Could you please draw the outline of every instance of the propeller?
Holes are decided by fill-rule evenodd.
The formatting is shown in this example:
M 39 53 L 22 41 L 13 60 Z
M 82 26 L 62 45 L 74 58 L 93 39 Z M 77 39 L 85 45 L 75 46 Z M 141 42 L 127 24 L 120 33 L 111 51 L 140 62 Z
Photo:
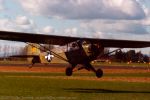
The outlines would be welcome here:
M 45 58 L 48 62 L 52 62 L 51 61 L 54 56 L 55 55 L 50 54 L 52 53 L 50 52 L 49 51 L 45 57 Z

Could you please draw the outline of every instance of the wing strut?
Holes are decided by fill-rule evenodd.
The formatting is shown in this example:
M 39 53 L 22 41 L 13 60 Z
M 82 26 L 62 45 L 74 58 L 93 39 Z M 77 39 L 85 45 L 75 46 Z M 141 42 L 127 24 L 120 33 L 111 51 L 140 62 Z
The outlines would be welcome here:
M 101 57 L 103 57 L 113 53 L 119 50 L 123 49 L 124 48 L 119 48 L 117 49 L 112 51 L 102 55 L 98 56 L 98 58 Z

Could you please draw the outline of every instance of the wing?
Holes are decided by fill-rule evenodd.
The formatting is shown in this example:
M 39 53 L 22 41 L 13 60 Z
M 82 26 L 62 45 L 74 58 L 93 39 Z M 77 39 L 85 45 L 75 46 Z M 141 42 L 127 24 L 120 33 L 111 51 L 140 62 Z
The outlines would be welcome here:
M 1 31 L 0 32 L 0 39 L 3 40 L 9 40 L 14 41 L 27 42 L 43 44 L 61 45 L 65 45 L 72 42 L 79 40 L 83 40 L 88 41 L 92 43 L 98 43 L 102 45 L 104 47 L 111 47 L 128 48 L 137 48 L 150 47 L 150 41 L 138 41 L 122 40 L 106 39 L 87 38 L 76 37 L 62 36 L 51 35 L 39 34 L 28 33 L 18 32 Z
M 96 39 L 92 41 L 94 42 L 98 42 L 99 43 L 104 47 L 120 48 L 141 48 L 150 47 L 150 41 L 138 41 L 124 40 L 120 40 L 106 39 L 98 39 L 100 40 Z
M 38 43 L 41 44 L 39 43 L 43 44 L 47 44 L 60 45 L 64 45 L 73 41 L 78 40 L 76 39 L 71 37 L 59 36 L 52 35 L 38 34 L 29 33 L 17 32 L 1 31 L 0 32 L 0 39 L 3 40 L 17 41 L 24 42 Z

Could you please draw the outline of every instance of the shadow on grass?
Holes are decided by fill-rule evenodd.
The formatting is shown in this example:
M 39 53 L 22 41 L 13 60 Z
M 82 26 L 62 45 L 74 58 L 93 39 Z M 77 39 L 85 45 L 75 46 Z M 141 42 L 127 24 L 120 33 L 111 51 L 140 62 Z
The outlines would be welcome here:
M 78 88 L 65 88 L 62 90 L 69 92 L 82 93 L 150 93 L 150 91 L 132 91 L 120 90 L 116 90 L 102 89 L 92 89 Z

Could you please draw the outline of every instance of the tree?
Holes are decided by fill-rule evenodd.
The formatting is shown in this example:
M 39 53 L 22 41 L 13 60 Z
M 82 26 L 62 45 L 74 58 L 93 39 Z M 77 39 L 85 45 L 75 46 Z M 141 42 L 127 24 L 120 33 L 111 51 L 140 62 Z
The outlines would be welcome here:
M 115 55 L 116 61 L 121 62 L 123 57 L 123 53 L 122 50 L 119 50 L 115 52 Z
M 142 55 L 141 51 L 140 51 L 136 53 L 136 56 L 137 60 L 136 58 L 137 62 L 143 62 L 143 53 Z
M 136 61 L 136 59 L 135 54 L 136 56 L 135 50 L 129 50 L 127 53 L 127 61 L 137 62 Z
M 149 63 L 149 58 L 146 54 L 143 58 L 143 61 L 147 63 Z

